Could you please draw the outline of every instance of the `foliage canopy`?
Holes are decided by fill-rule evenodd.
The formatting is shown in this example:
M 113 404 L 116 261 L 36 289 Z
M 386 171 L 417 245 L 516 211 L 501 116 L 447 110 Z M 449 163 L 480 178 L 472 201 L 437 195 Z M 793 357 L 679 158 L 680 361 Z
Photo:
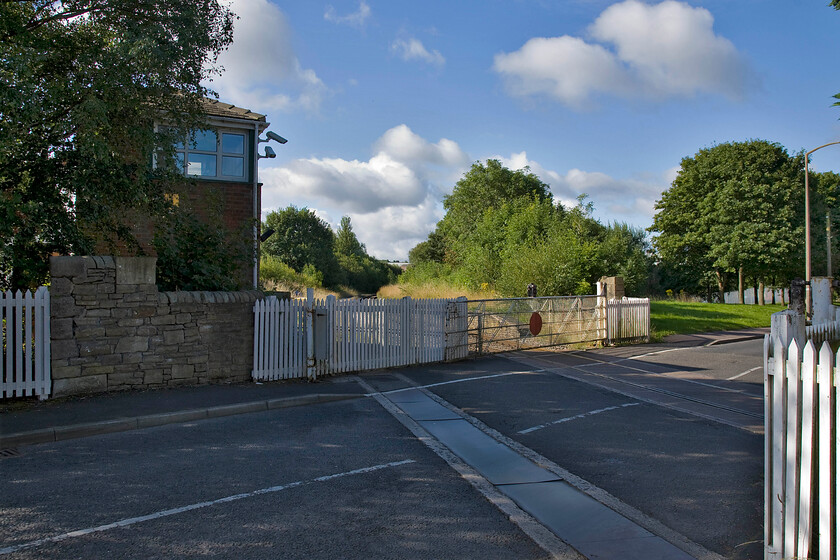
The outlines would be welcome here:
M 201 101 L 210 92 L 200 83 L 218 70 L 214 61 L 232 39 L 234 14 L 216 0 L 175 0 L 164 3 L 153 0 L 32 0 L 0 3 L 0 108 L 0 282 L 4 287 L 25 288 L 42 282 L 47 274 L 47 257 L 52 252 L 88 254 L 101 243 L 137 250 L 130 227 L 132 221 L 165 210 L 164 192 L 177 192 L 171 184 L 184 180 L 177 173 L 151 169 L 151 152 L 161 142 L 152 125 L 156 119 L 179 124 L 182 132 L 197 124 L 202 116 Z
M 427 239 L 409 252 L 412 266 L 405 279 L 426 278 L 433 270 L 472 290 L 491 289 L 502 296 L 524 296 L 528 283 L 536 283 L 539 295 L 593 294 L 595 282 L 602 276 L 623 275 L 629 294 L 644 291 L 647 282 L 648 260 L 645 253 L 647 246 L 644 232 L 624 224 L 602 225 L 592 217 L 592 206 L 582 195 L 576 208 L 568 209 L 553 203 L 548 186 L 527 169 L 512 171 L 493 159 L 484 164 L 476 163 L 455 186 L 443 203 L 447 213 Z
M 773 285 L 789 281 L 801 267 L 804 218 L 801 202 L 804 198 L 803 161 L 802 155 L 790 156 L 781 145 L 761 140 L 727 143 L 700 150 L 695 156 L 683 158 L 677 177 L 655 206 L 656 212 L 650 231 L 655 234 L 654 245 L 664 265 L 690 273 L 698 286 L 709 272 L 714 274 L 721 299 L 731 274 L 739 272 Z

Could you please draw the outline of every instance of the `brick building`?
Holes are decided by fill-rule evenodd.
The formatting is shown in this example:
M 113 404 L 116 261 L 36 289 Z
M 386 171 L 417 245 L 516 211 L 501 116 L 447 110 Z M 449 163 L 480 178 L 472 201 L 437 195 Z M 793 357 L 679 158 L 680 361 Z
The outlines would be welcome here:
M 205 127 L 192 133 L 188 139 L 175 145 L 176 163 L 190 180 L 186 192 L 171 195 L 175 204 L 185 204 L 200 217 L 217 216 L 232 236 L 248 236 L 257 246 L 261 209 L 260 184 L 258 180 L 258 160 L 261 156 L 258 152 L 260 136 L 269 126 L 264 115 L 211 99 L 204 101 L 207 118 Z M 138 224 L 136 236 L 147 254 L 155 256 L 152 226 Z M 241 274 L 253 287 L 257 286 L 258 264 L 256 260 Z

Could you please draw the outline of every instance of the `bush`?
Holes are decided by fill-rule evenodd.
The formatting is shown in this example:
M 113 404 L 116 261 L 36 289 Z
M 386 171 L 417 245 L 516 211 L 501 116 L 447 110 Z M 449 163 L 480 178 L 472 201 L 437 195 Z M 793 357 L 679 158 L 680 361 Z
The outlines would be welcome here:
M 260 285 L 265 289 L 282 289 L 290 291 L 303 291 L 306 287 L 319 288 L 323 286 L 323 274 L 310 264 L 304 265 L 303 270 L 299 273 L 276 257 L 264 254 L 260 261 L 260 271 L 259 275 Z
M 182 290 L 187 291 L 235 291 L 248 285 L 249 280 L 243 272 L 250 264 L 251 255 L 249 250 L 250 238 L 245 230 L 239 235 L 233 235 L 221 226 L 203 221 L 192 213 L 173 206 L 157 224 L 154 237 L 154 246 L 157 253 L 157 286 L 164 291 Z

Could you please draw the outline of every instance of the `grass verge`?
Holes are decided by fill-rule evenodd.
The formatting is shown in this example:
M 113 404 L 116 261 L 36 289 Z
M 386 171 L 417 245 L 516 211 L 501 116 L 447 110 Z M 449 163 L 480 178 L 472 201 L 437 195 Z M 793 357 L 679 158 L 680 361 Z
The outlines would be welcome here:
M 785 309 L 784 305 L 767 305 L 763 306 L 753 305 L 719 304 L 660 300 L 651 302 L 651 319 L 652 339 L 657 340 L 669 335 L 734 330 L 746 328 L 769 327 L 772 314 Z

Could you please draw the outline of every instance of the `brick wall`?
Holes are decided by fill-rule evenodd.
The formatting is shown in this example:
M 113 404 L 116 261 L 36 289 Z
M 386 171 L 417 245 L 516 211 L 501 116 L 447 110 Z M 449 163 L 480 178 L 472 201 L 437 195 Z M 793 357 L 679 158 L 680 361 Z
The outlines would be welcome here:
M 136 388 L 248 381 L 253 365 L 253 303 L 264 295 L 256 291 L 230 292 L 158 292 L 155 283 L 155 257 L 108 257 L 51 257 L 51 363 L 53 382 L 53 396 L 60 396 Z
M 184 191 L 178 193 L 179 205 L 194 212 L 200 219 L 223 225 L 227 230 L 231 239 L 242 237 L 243 243 L 250 245 L 253 241 L 253 228 L 260 215 L 254 216 L 254 184 L 225 181 L 205 181 L 194 179 L 188 181 Z M 154 224 L 145 217 L 130 214 L 125 221 L 132 224 L 131 229 L 132 234 L 146 255 L 153 256 L 157 255 L 154 245 Z M 239 273 L 241 284 L 248 286 L 252 285 L 254 263 L 249 261 Z M 110 246 L 103 241 L 96 245 L 98 251 L 114 250 L 127 254 L 134 254 L 133 249 L 129 252 L 124 243 L 116 242 L 116 246 Z M 257 194 L 259 209 L 259 188 Z

